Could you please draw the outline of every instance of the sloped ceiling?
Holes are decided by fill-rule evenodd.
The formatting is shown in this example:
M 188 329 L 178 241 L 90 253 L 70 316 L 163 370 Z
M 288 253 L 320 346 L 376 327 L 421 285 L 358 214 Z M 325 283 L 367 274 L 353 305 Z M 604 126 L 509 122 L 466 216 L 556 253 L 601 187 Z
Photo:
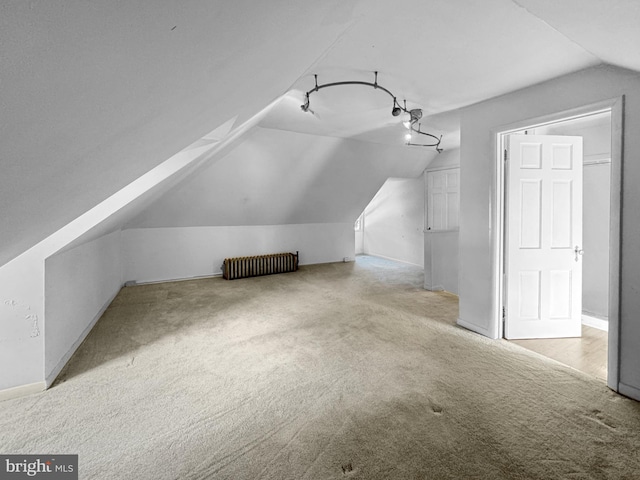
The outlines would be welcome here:
M 236 115 L 239 125 L 286 91 L 295 79 L 348 27 L 336 13 L 341 10 L 341 0 L 302 3 L 279 0 L 266 2 L 209 0 L 136 2 L 38 1 L 0 3 L 0 84 L 2 91 L 0 135 L 0 157 L 2 164 L 0 179 L 0 266 L 156 166 Z M 309 13 L 315 20 L 311 25 L 298 21 Z
M 321 82 L 361 78 L 370 80 L 374 69 L 380 72 L 379 82 L 413 107 L 424 109 L 423 129 L 444 134 L 444 146 L 456 144 L 456 108 L 602 62 L 639 70 L 640 14 L 635 0 L 614 0 L 604 3 L 597 0 L 454 0 L 368 0 L 286 1 L 159 0 L 154 2 L 88 2 L 35 0 L 28 2 L 3 2 L 0 6 L 0 85 L 2 89 L 0 129 L 0 218 L 0 266 L 232 117 L 240 125 L 279 96 L 291 92 L 262 122 L 263 131 L 283 130 L 394 145 L 402 143 L 399 123 L 390 117 L 390 99 L 368 88 L 316 92 L 311 100 L 320 117 L 300 119 L 302 94 L 313 86 L 313 73 L 318 74 Z M 327 184 L 321 195 L 331 195 L 332 186 Z
M 379 145 L 346 139 L 258 128 L 246 135 L 242 143 L 228 154 L 195 172 L 126 225 L 130 228 L 145 227 L 268 225 L 353 222 L 389 176 L 414 177 L 421 173 L 436 153 L 415 149 L 407 149 L 402 146 Z
M 519 5 L 557 31 L 603 62 L 636 71 L 640 71 L 640 2 L 632 0 L 608 0 L 604 2 L 576 0 L 513 0 Z

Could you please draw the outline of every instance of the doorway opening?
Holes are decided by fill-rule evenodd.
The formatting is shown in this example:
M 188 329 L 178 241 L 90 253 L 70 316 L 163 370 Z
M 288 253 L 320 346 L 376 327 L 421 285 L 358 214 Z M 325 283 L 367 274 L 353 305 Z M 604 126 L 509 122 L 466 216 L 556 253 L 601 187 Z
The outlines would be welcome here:
M 608 387 L 618 391 L 619 273 L 620 207 L 622 147 L 622 98 L 568 112 L 511 125 L 494 132 L 496 141 L 495 197 L 494 208 L 496 233 L 495 244 L 495 261 L 496 326 L 500 338 L 504 338 L 510 316 L 507 308 L 509 287 L 507 278 L 509 273 L 508 244 L 509 223 L 506 217 L 509 199 L 508 181 L 504 156 L 511 135 L 579 136 L 583 138 L 584 146 L 582 181 L 584 187 L 582 223 L 583 247 L 576 249 L 576 260 L 579 250 L 584 250 L 584 268 L 581 274 L 583 287 L 582 304 L 582 336 L 577 338 L 516 339 L 515 343 L 607 381 Z M 535 337 L 553 337 L 544 333 Z

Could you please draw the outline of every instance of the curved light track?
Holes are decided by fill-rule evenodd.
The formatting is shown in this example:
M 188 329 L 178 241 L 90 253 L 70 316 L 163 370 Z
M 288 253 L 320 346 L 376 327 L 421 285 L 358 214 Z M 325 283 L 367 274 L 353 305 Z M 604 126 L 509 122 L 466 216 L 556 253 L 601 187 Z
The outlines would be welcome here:
M 362 81 L 342 81 L 329 83 L 318 85 L 318 75 L 314 73 L 315 83 L 315 87 L 305 93 L 305 102 L 301 105 L 301 109 L 305 112 L 310 111 L 310 94 L 318 91 L 324 88 L 348 85 L 361 85 L 370 87 L 383 91 L 393 98 L 392 116 L 398 116 L 403 112 L 408 114 L 410 118 L 408 128 L 410 132 L 429 137 L 434 140 L 429 140 L 428 143 L 414 143 L 409 139 L 406 144 L 412 146 L 434 147 L 438 153 L 444 151 L 440 147 L 442 136 L 438 137 L 432 134 L 421 131 L 421 126 L 418 122 L 422 115 L 422 110 L 418 108 L 409 110 L 406 105 L 406 100 L 404 100 L 402 105 L 397 101 L 397 97 L 392 94 L 388 89 L 378 84 L 377 79 L 378 72 L 376 70 L 374 83 Z

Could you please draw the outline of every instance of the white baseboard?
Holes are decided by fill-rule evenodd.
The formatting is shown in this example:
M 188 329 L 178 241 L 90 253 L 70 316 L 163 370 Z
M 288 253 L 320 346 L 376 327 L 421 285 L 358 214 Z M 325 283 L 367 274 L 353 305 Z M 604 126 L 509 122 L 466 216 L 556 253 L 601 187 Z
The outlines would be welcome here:
M 426 285 L 425 283 L 424 287 L 426 290 L 431 291 L 444 291 L 444 287 L 438 285 L 432 286 Z
M 131 281 L 125 282 L 125 286 L 149 285 L 167 283 L 180 282 L 185 281 L 205 279 L 209 278 L 222 277 L 222 272 L 218 273 L 197 276 L 187 277 L 170 278 L 166 279 L 154 280 Z
M 38 382 L 30 384 L 23 385 L 2 390 L 0 390 L 0 401 L 3 401 L 21 397 L 46 390 L 47 386 L 45 382 Z
M 625 396 L 633 399 L 637 401 L 640 401 L 640 389 L 627 385 L 623 383 L 619 383 L 618 393 L 619 393 Z
M 53 383 L 64 367 L 77 349 L 82 343 L 109 306 L 120 291 L 118 289 L 111 297 L 101 308 L 71 347 L 45 379 L 46 388 L 49 388 Z
M 582 314 L 582 324 L 591 327 L 604 331 L 608 331 L 609 322 L 607 320 L 599 318 L 584 314 Z
M 495 339 L 496 337 L 493 336 L 490 331 L 482 327 L 470 323 L 458 318 L 457 320 L 457 324 L 469 330 L 473 331 L 489 338 Z

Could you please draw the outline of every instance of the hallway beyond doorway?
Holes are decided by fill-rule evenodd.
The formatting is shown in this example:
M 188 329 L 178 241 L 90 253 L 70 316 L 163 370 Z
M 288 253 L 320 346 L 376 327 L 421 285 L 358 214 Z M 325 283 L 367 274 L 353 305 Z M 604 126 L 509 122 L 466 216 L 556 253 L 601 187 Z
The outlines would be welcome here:
M 582 337 L 578 338 L 527 339 L 523 340 L 508 340 L 511 342 L 588 374 L 606 382 L 607 378 L 607 352 L 608 332 L 584 325 L 582 325 Z

